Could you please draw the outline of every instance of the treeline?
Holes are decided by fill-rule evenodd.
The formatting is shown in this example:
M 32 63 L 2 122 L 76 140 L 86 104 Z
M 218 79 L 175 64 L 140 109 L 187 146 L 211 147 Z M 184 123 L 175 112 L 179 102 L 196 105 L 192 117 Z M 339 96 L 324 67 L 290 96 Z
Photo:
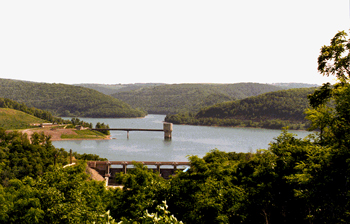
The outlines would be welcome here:
M 69 128 L 75 128 L 76 126 L 80 126 L 92 129 L 93 127 L 92 123 L 88 123 L 75 117 L 70 120 L 70 123 L 72 125 L 67 127 Z M 97 122 L 95 126 L 96 129 L 108 129 L 110 128 L 108 124 Z M 110 135 L 110 131 L 108 130 L 100 130 L 98 131 L 106 135 Z
M 306 129 L 310 126 L 308 122 L 299 122 L 277 119 L 269 119 L 260 121 L 248 120 L 243 120 L 231 118 L 196 118 L 194 114 L 188 113 L 180 113 L 173 115 L 167 115 L 165 118 L 165 122 L 169 122 L 175 124 L 199 125 L 208 126 L 236 127 L 250 127 L 255 128 L 278 129 L 282 129 L 283 127 L 287 127 L 294 130 L 302 129 L 302 130 Z
M 306 115 L 304 112 L 309 106 L 307 96 L 315 91 L 315 88 L 305 88 L 301 89 L 294 89 L 271 92 L 255 96 L 240 100 L 227 102 L 204 108 L 197 113 L 181 113 L 173 115 L 167 115 L 165 121 L 177 124 L 209 125 L 228 126 L 261 127 L 264 128 L 279 129 L 288 126 L 292 129 L 304 129 L 309 126 L 309 122 L 305 119 Z
M 75 84 L 75 86 L 79 86 L 88 88 L 96 90 L 107 95 L 111 95 L 119 92 L 123 92 L 135 90 L 145 88 L 152 87 L 160 85 L 167 85 L 164 83 L 144 83 L 124 84 L 91 84 L 83 83 L 81 84 Z
M 131 91 L 124 91 L 110 95 L 125 102 L 134 107 L 138 107 L 144 109 L 149 113 L 160 114 L 171 114 L 187 112 L 196 112 L 202 108 L 223 102 L 246 98 L 246 97 L 253 96 L 268 92 L 280 90 L 283 89 L 280 87 L 266 84 L 250 83 L 238 83 L 234 84 L 184 84 L 160 85 L 152 87 L 142 88 Z
M 58 84 L 36 83 L 5 79 L 0 79 L 0 97 L 11 99 L 20 103 L 24 103 L 29 107 L 34 107 L 51 112 L 55 116 L 97 117 L 115 118 L 120 117 L 142 117 L 146 115 L 146 112 L 141 110 L 135 109 L 126 103 L 91 89 L 70 85 Z

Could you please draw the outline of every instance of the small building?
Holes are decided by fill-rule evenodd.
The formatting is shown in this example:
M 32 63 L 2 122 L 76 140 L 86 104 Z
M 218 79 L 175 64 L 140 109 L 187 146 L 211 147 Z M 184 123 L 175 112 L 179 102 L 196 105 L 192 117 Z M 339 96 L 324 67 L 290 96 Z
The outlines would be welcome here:
M 42 128 L 47 127 L 53 126 L 53 123 L 41 123 L 41 125 L 40 125 Z
M 89 129 L 80 125 L 77 125 L 75 128 L 78 130 L 84 130 Z

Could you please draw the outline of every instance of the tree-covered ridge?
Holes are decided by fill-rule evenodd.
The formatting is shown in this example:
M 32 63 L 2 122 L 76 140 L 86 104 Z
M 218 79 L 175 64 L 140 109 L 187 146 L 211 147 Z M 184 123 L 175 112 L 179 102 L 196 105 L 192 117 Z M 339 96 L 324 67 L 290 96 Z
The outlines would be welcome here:
M 305 88 L 301 89 L 291 89 L 272 92 L 250 97 L 240 100 L 225 102 L 201 109 L 198 113 L 194 114 L 192 113 L 184 114 L 168 115 L 165 120 L 168 122 L 172 122 L 178 124 L 215 125 L 226 126 L 240 126 L 259 127 L 280 129 L 285 126 L 289 126 L 294 129 L 305 128 L 304 124 L 306 123 L 304 111 L 309 107 L 307 96 L 315 91 L 315 88 Z
M 283 88 L 271 85 L 254 83 L 239 83 L 235 84 L 183 84 L 163 85 L 139 89 L 133 91 L 121 92 L 111 95 L 135 107 L 139 107 L 145 110 L 149 113 L 164 114 L 173 114 L 181 112 L 197 112 L 199 109 L 222 102 L 235 100 L 257 95 L 268 92 L 280 90 Z
M 29 82 L 20 81 L 5 79 L 0 79 L 0 97 L 12 99 L 20 103 L 24 103 L 29 107 L 35 107 L 40 109 L 49 111 L 56 116 L 69 116 L 92 117 L 143 117 L 146 113 L 140 110 L 134 109 L 129 105 L 110 96 L 105 95 L 97 91 L 91 89 L 69 85 L 61 84 L 53 84 Z
M 320 85 L 315 84 L 299 83 L 272 83 L 272 85 L 278 86 L 284 89 L 302 88 L 308 88 L 315 87 L 319 87 Z
M 96 90 L 107 95 L 111 95 L 120 92 L 130 91 L 139 89 L 143 88 L 147 88 L 156 86 L 161 85 L 166 85 L 163 83 L 144 83 L 124 84 L 90 84 L 83 83 L 79 84 L 75 84 L 75 86 L 79 86 L 88 88 Z
M 234 118 L 238 119 L 258 121 L 266 119 L 280 119 L 300 122 L 305 120 L 304 112 L 308 105 L 308 100 L 307 96 L 315 91 L 314 87 L 304 89 L 293 89 L 273 92 L 251 97 L 237 101 L 221 103 L 201 110 L 196 114 L 196 118 L 204 118 L 208 117 L 219 118 Z

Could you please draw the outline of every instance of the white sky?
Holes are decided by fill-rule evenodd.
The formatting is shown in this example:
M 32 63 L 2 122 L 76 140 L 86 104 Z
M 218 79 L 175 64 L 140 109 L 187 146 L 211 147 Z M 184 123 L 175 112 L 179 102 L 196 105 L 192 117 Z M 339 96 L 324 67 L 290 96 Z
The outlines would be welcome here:
M 329 44 L 331 38 L 340 30 L 349 31 L 349 0 L 210 0 L 113 0 L 93 1 L 89 0 L 29 1 L 5 0 L 0 2 L 0 78 L 4 78 L 53 83 L 103 83 L 108 84 L 146 82 L 185 83 L 226 83 L 249 82 L 269 83 L 278 82 L 299 82 L 320 84 L 334 78 L 325 78 L 317 72 L 317 59 L 322 45 Z

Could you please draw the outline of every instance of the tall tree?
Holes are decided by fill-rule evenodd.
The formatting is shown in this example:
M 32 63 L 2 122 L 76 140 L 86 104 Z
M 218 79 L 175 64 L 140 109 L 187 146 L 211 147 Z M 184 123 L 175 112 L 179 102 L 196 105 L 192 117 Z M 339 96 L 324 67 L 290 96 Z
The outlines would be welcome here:
M 326 46 L 326 45 L 321 48 L 320 56 L 318 58 L 318 70 L 322 75 L 327 76 L 331 75 L 336 77 L 337 82 L 334 86 L 327 82 L 319 89 L 309 96 L 310 105 L 313 107 L 306 112 L 312 123 L 311 129 L 320 129 L 320 142 L 323 144 L 336 144 L 340 146 L 350 147 L 350 141 L 348 140 L 350 136 L 350 109 L 349 105 L 350 99 L 350 42 L 345 31 L 339 31 L 331 40 L 330 45 Z

